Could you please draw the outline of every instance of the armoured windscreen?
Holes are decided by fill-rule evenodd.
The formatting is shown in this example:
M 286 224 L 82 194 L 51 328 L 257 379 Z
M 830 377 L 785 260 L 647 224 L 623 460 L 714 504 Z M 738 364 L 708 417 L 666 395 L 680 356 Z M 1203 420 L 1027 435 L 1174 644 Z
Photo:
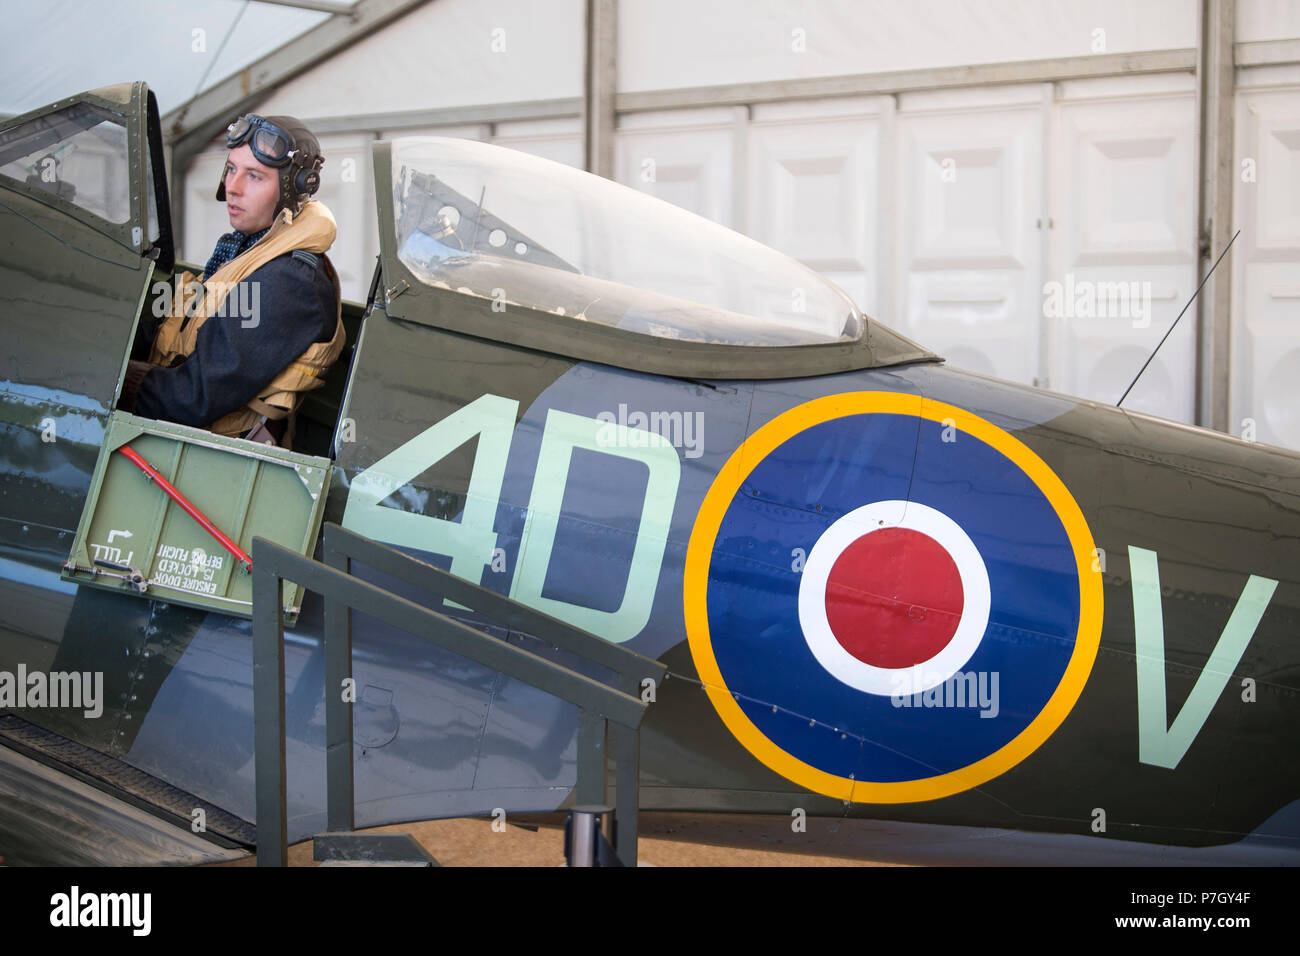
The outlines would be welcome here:
M 126 119 L 122 116 L 87 103 L 76 103 L 65 109 L 33 119 L 26 123 L 0 133 L 0 174 L 68 201 L 111 223 L 122 224 L 130 220 L 130 194 Z
M 399 258 L 422 283 L 492 300 L 503 308 L 517 305 L 658 337 L 730 345 L 783 346 L 856 341 L 866 322 L 854 303 L 836 286 L 803 264 L 715 223 L 641 192 L 564 165 L 497 146 L 450 138 L 406 138 L 393 142 L 394 219 Z

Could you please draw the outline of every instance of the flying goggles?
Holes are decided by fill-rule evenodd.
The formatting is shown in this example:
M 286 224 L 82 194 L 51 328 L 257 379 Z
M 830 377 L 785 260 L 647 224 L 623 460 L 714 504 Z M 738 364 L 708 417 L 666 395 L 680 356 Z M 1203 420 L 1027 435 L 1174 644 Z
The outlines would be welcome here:
M 275 168 L 283 168 L 294 159 L 293 139 L 286 131 L 265 119 L 253 114 L 244 114 L 228 126 L 227 149 L 234 149 L 247 141 L 255 158 L 263 164 Z

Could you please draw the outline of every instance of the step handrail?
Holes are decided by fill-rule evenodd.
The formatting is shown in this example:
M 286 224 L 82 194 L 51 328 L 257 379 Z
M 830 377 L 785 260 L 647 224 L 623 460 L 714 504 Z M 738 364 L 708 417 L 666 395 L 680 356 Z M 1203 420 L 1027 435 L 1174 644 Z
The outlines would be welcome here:
M 324 563 L 346 571 L 345 560 L 354 559 L 387 574 L 493 618 L 495 623 L 502 624 L 590 660 L 618 674 L 622 691 L 639 693 L 645 678 L 660 683 L 667 671 L 666 665 L 486 588 L 463 579 L 382 543 L 355 533 L 331 522 L 324 524 Z
M 481 587 L 463 581 L 431 565 L 332 524 L 325 525 L 325 564 L 258 537 L 253 539 L 253 628 L 256 797 L 259 865 L 284 865 L 287 861 L 287 819 L 285 765 L 285 702 L 282 592 L 284 579 L 324 595 L 325 688 L 340 687 L 351 674 L 351 610 L 356 609 L 578 706 L 578 779 L 574 794 L 575 803 L 603 802 L 606 791 L 606 733 L 612 721 L 616 744 L 618 853 L 625 864 L 635 865 L 639 779 L 639 728 L 649 701 L 635 692 L 642 679 L 662 680 L 665 666 Z M 611 687 L 349 574 L 353 559 L 486 614 L 495 613 L 512 626 L 540 631 L 535 635 L 605 666 L 616 674 L 619 687 Z M 340 693 L 326 693 L 327 779 L 328 830 L 337 832 L 352 831 L 354 822 L 351 703 Z

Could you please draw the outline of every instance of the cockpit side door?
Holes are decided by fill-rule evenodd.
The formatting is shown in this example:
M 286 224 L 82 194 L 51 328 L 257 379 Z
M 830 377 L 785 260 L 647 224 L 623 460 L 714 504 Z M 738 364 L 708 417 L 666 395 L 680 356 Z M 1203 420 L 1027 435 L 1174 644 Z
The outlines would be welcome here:
M 146 296 L 154 268 L 172 269 L 172 242 L 156 100 L 145 84 L 135 82 L 83 93 L 8 121 L 0 132 L 0 307 L 4 312 L 10 355 L 0 385 L 7 393 L 65 402 L 102 418 L 112 404 L 129 349 L 132 326 Z
M 144 83 L 124 84 L 71 97 L 0 123 L 0 306 L 6 346 L 0 384 L 0 533 L 21 552 L 44 555 L 67 551 L 66 530 L 75 528 L 130 346 L 131 332 L 156 268 L 170 270 L 173 251 L 156 102 Z

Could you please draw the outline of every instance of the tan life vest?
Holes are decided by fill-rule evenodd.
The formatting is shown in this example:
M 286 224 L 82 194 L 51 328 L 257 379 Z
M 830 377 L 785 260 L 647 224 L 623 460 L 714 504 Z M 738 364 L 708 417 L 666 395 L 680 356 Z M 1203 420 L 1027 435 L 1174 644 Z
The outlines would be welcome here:
M 176 277 L 172 308 L 157 330 L 149 361 L 168 368 L 195 351 L 199 329 L 208 318 L 219 313 L 222 304 L 238 283 L 267 263 L 284 254 L 300 249 L 323 255 L 333 243 L 338 228 L 330 211 L 319 200 L 305 203 L 296 217 L 287 208 L 278 214 L 267 234 L 253 246 L 221 267 L 210 277 L 196 277 L 187 270 Z M 264 418 L 277 421 L 295 413 L 304 393 L 324 385 L 323 375 L 339 357 L 346 341 L 341 316 L 341 297 L 338 277 L 332 266 L 327 267 L 335 288 L 337 308 L 335 333 L 328 343 L 314 342 L 244 406 L 205 427 L 218 434 L 239 437 L 257 426 Z M 287 447 L 292 431 L 292 422 L 282 441 Z

